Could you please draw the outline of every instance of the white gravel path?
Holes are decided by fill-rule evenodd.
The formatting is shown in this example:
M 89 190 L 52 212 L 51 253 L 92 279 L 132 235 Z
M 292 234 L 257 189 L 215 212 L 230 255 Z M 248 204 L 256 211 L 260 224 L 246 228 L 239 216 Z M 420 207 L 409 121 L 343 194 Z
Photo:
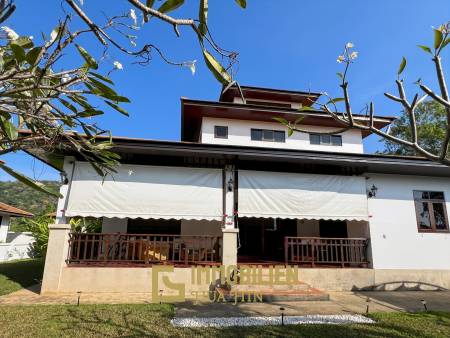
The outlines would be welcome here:
M 253 326 L 276 325 L 281 325 L 281 316 L 275 317 L 256 316 L 254 317 L 197 317 L 177 318 L 171 319 L 171 324 L 176 327 L 218 327 L 241 326 Z M 301 324 L 346 324 L 357 323 L 370 324 L 375 323 L 372 319 L 359 315 L 316 315 L 294 316 L 284 316 L 284 323 L 292 325 Z

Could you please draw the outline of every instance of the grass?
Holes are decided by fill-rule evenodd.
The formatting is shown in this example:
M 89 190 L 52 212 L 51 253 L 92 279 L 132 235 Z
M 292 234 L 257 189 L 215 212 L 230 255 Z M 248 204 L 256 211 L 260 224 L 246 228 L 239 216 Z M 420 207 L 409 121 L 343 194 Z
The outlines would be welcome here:
M 196 336 L 213 337 L 217 336 L 224 337 L 244 336 L 249 337 L 279 337 L 284 336 L 307 337 L 434 337 L 450 337 L 450 313 L 437 312 L 419 313 L 380 313 L 370 315 L 378 324 L 326 325 L 311 325 L 225 328 L 175 328 L 170 325 L 170 320 L 174 314 L 174 308 L 170 305 L 148 304 L 134 305 L 59 305 L 9 306 L 0 306 L 0 336 L 15 337 L 31 336 L 36 337 L 45 337 L 64 336 L 68 337 L 121 336 L 128 336 L 189 337 Z
M 18 260 L 4 263 L 0 263 L 0 296 L 13 292 L 25 287 L 38 283 L 42 278 L 44 263 L 42 259 L 26 259 L 24 260 Z

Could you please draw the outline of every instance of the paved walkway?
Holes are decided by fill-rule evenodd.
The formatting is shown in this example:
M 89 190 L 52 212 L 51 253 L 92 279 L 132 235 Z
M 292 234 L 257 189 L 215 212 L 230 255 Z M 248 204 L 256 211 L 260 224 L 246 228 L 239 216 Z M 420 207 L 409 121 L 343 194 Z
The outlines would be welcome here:
M 423 311 L 421 300 L 426 300 L 428 309 L 439 311 L 450 311 L 450 291 L 399 291 L 391 292 L 375 291 L 373 292 L 330 292 L 330 301 L 308 301 L 261 303 L 240 303 L 236 305 L 229 303 L 212 303 L 208 301 L 188 301 L 184 303 L 177 304 L 177 317 L 216 316 L 272 316 L 280 314 L 280 307 L 285 308 L 285 315 L 366 313 L 367 304 L 370 312 Z M 77 304 L 79 294 L 73 293 L 40 296 L 39 291 L 39 285 L 0 297 L 0 305 L 64 304 Z M 80 293 L 80 304 L 126 304 L 151 303 L 151 295 L 147 293 Z

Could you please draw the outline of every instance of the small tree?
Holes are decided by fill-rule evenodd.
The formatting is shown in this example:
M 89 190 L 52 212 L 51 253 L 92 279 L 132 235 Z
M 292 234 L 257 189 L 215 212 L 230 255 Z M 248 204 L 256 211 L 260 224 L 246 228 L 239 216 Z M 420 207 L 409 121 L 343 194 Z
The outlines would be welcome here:
M 366 107 L 366 122 L 355 119 L 350 101 L 349 88 L 347 77 L 351 64 L 355 61 L 359 53 L 355 51 L 352 43 L 347 43 L 342 54 L 338 57 L 337 62 L 344 65 L 344 71 L 336 73 L 340 80 L 340 86 L 342 93 L 342 97 L 333 98 L 324 92 L 325 102 L 317 102 L 308 107 L 304 107 L 300 110 L 309 110 L 314 107 L 326 112 L 343 127 L 325 134 L 341 133 L 352 128 L 371 132 L 394 144 L 408 148 L 415 153 L 436 162 L 446 165 L 450 165 L 449 149 L 450 137 L 450 99 L 442 63 L 442 51 L 450 42 L 450 22 L 434 30 L 434 40 L 433 47 L 419 45 L 418 47 L 432 56 L 437 81 L 440 93 L 434 91 L 419 80 L 415 83 L 423 94 L 415 93 L 412 99 L 408 99 L 401 76 L 408 62 L 404 56 L 398 70 L 396 84 L 398 92 L 398 96 L 388 93 L 383 94 L 389 99 L 401 105 L 408 123 L 409 131 L 395 135 L 374 126 L 374 103 L 370 102 Z M 426 142 L 421 142 L 417 121 L 417 111 L 421 105 L 427 98 L 442 105 L 445 111 L 445 117 L 441 132 L 434 135 L 443 137 L 435 144 L 439 144 L 439 149 L 425 147 Z M 287 126 L 290 134 L 294 132 L 308 132 L 299 126 L 300 120 L 293 122 L 277 119 Z M 338 109 L 339 101 L 344 104 L 343 113 Z
M 167 14 L 185 4 L 183 0 L 166 0 L 156 9 L 154 0 L 148 0 L 144 3 L 138 0 L 125 0 L 131 7 L 128 12 L 105 18 L 105 23 L 94 22 L 83 8 L 84 1 L 62 0 L 63 8 L 67 14 L 50 34 L 38 42 L 28 36 L 19 36 L 12 28 L 2 26 L 3 41 L 0 45 L 0 155 L 23 150 L 37 150 L 49 153 L 72 151 L 78 154 L 91 164 L 100 175 L 110 174 L 118 163 L 119 156 L 109 150 L 112 145 L 111 134 L 95 123 L 95 117 L 111 109 L 128 116 L 122 104 L 131 102 L 113 89 L 114 82 L 108 77 L 112 70 L 123 70 L 122 64 L 116 60 L 108 70 L 79 43 L 79 37 L 91 34 L 98 40 L 103 52 L 100 61 L 109 58 L 109 47 L 122 54 L 134 58 L 136 63 L 143 65 L 150 63 L 154 52 L 170 65 L 188 67 L 194 74 L 196 61 L 174 62 L 163 53 L 162 49 L 149 42 L 138 47 L 137 33 L 141 27 L 152 19 L 162 21 L 172 28 L 177 36 L 181 36 L 180 27 L 187 27 L 195 33 L 206 65 L 218 81 L 227 86 L 233 84 L 233 67 L 237 59 L 237 53 L 223 49 L 214 40 L 208 27 L 208 0 L 199 0 L 198 19 L 175 18 Z M 39 183 L 14 170 L 0 160 L 0 168 L 22 182 L 39 190 L 55 194 Z M 0 0 L 0 24 L 8 19 L 16 9 L 13 0 Z M 62 59 L 73 52 L 79 53 L 79 63 L 70 69 L 62 66 Z M 71 30 L 71 21 L 77 18 L 85 23 L 86 29 Z M 224 67 L 213 54 L 218 55 L 229 64 Z M 246 0 L 234 0 L 241 7 L 246 8 Z M 106 140 L 98 136 L 110 136 Z

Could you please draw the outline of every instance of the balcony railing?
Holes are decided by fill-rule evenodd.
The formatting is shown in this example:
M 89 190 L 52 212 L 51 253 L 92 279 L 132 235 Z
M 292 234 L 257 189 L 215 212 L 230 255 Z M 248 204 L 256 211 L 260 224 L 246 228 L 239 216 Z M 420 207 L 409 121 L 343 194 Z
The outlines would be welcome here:
M 217 264 L 221 262 L 221 256 L 222 238 L 215 236 L 196 236 L 149 234 L 129 234 L 107 233 L 71 233 L 69 239 L 69 249 L 67 263 L 70 265 L 139 265 L 162 264 L 177 264 L 181 265 L 198 264 Z
M 331 238 L 309 237 L 285 237 L 285 258 L 286 264 L 309 264 L 314 267 L 316 264 L 327 265 L 339 265 L 343 267 L 348 266 L 360 266 L 364 267 L 368 265 L 367 252 L 368 239 L 364 238 Z

